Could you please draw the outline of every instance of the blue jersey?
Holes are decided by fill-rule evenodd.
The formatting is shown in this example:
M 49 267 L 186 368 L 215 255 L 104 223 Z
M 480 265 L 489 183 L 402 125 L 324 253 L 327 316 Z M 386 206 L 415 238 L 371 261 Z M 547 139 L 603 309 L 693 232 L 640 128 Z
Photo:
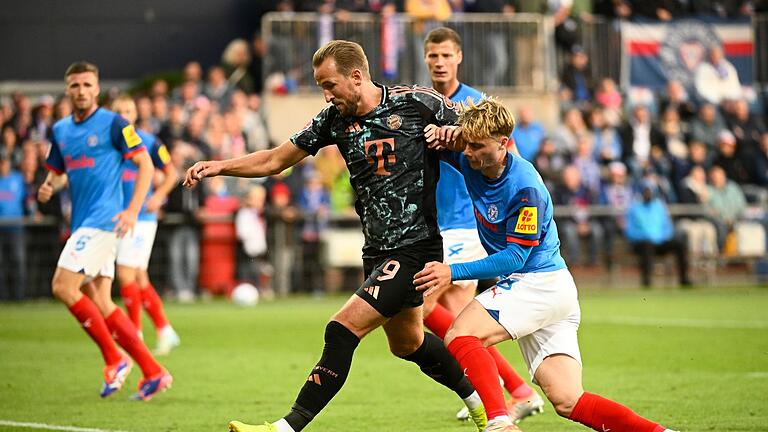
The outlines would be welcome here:
M 153 164 L 157 169 L 164 170 L 170 161 L 170 155 L 165 145 L 161 142 L 153 135 L 138 129 L 137 133 L 146 147 L 151 157 Z M 121 175 L 123 190 L 124 208 L 127 208 L 134 193 L 136 179 L 138 174 L 138 168 L 132 161 L 128 160 L 123 165 L 122 175 Z M 157 213 L 146 211 L 146 198 L 144 203 L 138 217 L 139 221 L 157 221 Z M 151 185 L 146 197 L 150 197 L 153 189 Z
M 24 203 L 26 192 L 23 176 L 17 171 L 11 170 L 9 174 L 4 177 L 0 176 L 0 219 L 16 219 L 21 218 L 24 214 Z M 4 227 L 0 226 L 0 231 L 16 231 L 20 227 Z
M 553 218 L 553 204 L 549 193 L 540 176 L 531 163 L 518 156 L 508 153 L 508 162 L 501 176 L 496 179 L 490 179 L 482 175 L 480 171 L 472 169 L 463 153 L 455 152 L 443 152 L 442 157 L 461 172 L 465 179 L 468 191 L 472 201 L 481 241 L 488 254 L 492 255 L 507 248 L 508 243 L 515 243 L 533 248 L 521 268 L 514 273 L 530 273 L 555 271 L 566 267 L 565 261 L 560 255 L 560 243 L 555 222 Z
M 467 191 L 463 176 L 446 162 L 440 161 L 440 176 L 437 187 L 436 199 L 438 223 L 440 231 L 445 231 L 451 229 L 476 229 L 476 225 L 472 210 L 471 200 Z M 459 88 L 450 96 L 451 101 L 464 103 L 470 100 L 476 102 L 486 97 L 483 93 L 460 82 Z
M 99 108 L 82 122 L 75 122 L 73 116 L 62 119 L 53 126 L 53 138 L 46 164 L 49 169 L 55 172 L 67 174 L 72 202 L 72 215 L 71 226 L 72 232 L 81 227 L 94 228 L 109 231 L 113 231 L 115 223 L 112 219 L 123 210 L 123 197 L 121 181 L 121 173 L 123 161 L 146 149 L 141 139 L 132 126 L 120 116 L 103 108 Z

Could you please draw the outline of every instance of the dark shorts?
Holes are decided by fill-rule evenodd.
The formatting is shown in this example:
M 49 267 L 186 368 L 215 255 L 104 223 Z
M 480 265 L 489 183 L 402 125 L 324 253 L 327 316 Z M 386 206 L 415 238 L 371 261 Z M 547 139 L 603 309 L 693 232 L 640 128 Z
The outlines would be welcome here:
M 367 279 L 355 293 L 372 306 L 382 315 L 386 317 L 392 317 L 403 309 L 417 307 L 424 303 L 422 292 L 416 290 L 413 281 L 414 275 L 423 269 L 425 264 L 431 261 L 442 262 L 443 258 L 442 240 L 438 238 L 423 240 L 403 248 L 385 252 L 379 255 L 364 259 L 364 269 Z

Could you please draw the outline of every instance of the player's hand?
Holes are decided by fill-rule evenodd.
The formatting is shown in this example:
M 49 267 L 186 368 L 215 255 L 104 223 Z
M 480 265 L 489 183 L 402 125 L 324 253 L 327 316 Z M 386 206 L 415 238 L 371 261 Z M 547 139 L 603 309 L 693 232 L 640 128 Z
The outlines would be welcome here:
M 455 126 L 438 126 L 433 124 L 429 124 L 424 129 L 424 134 L 429 148 L 439 150 L 447 149 L 454 150 L 460 150 L 460 143 L 461 127 Z
M 46 203 L 50 200 L 54 193 L 54 188 L 50 181 L 45 181 L 38 189 L 37 197 L 38 201 L 42 203 Z
M 146 209 L 148 212 L 155 213 L 160 209 L 163 204 L 163 198 L 159 196 L 153 194 L 147 201 L 146 204 Z
M 221 171 L 221 165 L 220 161 L 199 161 L 187 170 L 183 184 L 185 186 L 189 188 L 193 187 L 204 178 L 217 176 Z
M 452 279 L 451 270 L 449 265 L 439 262 L 432 261 L 426 264 L 424 268 L 421 271 L 414 275 L 414 279 L 413 283 L 418 291 L 424 291 L 424 297 L 431 295 L 435 292 L 451 285 Z
M 118 238 L 121 238 L 127 235 L 131 236 L 134 228 L 136 224 L 138 216 L 137 212 L 130 210 L 126 209 L 117 214 L 112 220 L 116 223 L 114 230 L 117 234 Z

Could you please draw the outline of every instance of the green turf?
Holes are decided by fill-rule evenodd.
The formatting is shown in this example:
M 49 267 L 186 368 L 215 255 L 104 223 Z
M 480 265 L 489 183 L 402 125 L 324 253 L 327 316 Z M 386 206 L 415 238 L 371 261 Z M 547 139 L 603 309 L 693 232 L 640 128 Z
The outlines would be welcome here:
M 317 300 L 304 297 L 262 304 L 253 309 L 240 309 L 223 302 L 191 305 L 167 305 L 168 312 L 184 344 L 163 361 L 175 377 L 174 388 L 148 403 L 126 401 L 139 377 L 138 369 L 131 374 L 127 388 L 110 400 L 98 399 L 102 365 L 98 352 L 63 306 L 52 303 L 32 303 L 18 306 L 0 305 L 0 420 L 30 422 L 129 431 L 225 431 L 228 419 L 259 422 L 284 415 L 321 352 L 323 327 L 328 316 L 344 302 L 342 297 Z M 742 288 L 725 291 L 704 290 L 603 293 L 583 293 L 580 339 L 585 368 L 585 388 L 622 402 L 642 414 L 681 431 L 768 431 L 768 290 Z M 389 356 L 381 330 L 368 337 L 358 350 L 347 385 L 307 431 L 435 431 L 473 432 L 471 426 L 452 419 L 460 404 L 456 397 L 421 375 L 416 366 Z M 522 426 L 526 432 L 561 431 L 582 431 L 586 428 L 555 416 L 549 404 L 544 415 L 527 420 Z M 519 352 L 511 341 L 501 347 L 526 378 Z M 0 430 L 29 430 L 0 426 Z M 155 342 L 149 330 L 149 343 Z

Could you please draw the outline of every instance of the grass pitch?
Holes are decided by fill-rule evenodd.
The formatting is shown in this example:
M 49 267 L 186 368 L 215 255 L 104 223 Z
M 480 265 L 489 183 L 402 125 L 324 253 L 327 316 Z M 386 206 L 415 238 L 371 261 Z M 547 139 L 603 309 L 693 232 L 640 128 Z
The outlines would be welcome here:
M 0 305 L 0 432 L 33 430 L 1 425 L 9 421 L 118 431 L 225 431 L 230 418 L 255 423 L 274 420 L 285 414 L 322 350 L 323 327 L 328 317 L 345 302 L 345 296 L 321 299 L 295 298 L 260 304 L 254 309 L 241 309 L 224 302 L 189 305 L 168 304 L 167 313 L 182 338 L 182 346 L 161 360 L 174 376 L 174 388 L 148 403 L 127 401 L 141 374 L 136 367 L 123 390 L 108 401 L 98 398 L 102 366 L 99 352 L 62 305 L 47 301 L 17 305 Z M 682 431 L 768 431 L 768 289 L 740 288 L 727 290 L 582 292 L 582 326 L 580 332 L 585 388 L 626 404 L 642 415 Z M 414 365 L 390 356 L 382 330 L 378 330 L 363 341 L 356 354 L 350 376 L 344 388 L 306 431 L 473 432 L 471 425 L 453 420 L 461 404 L 457 397 L 422 375 Z M 584 431 L 585 427 L 557 417 L 548 403 L 544 414 L 527 420 L 521 426 L 525 432 Z M 522 375 L 528 377 L 515 342 L 499 346 Z M 149 346 L 155 345 L 149 320 L 144 321 Z

